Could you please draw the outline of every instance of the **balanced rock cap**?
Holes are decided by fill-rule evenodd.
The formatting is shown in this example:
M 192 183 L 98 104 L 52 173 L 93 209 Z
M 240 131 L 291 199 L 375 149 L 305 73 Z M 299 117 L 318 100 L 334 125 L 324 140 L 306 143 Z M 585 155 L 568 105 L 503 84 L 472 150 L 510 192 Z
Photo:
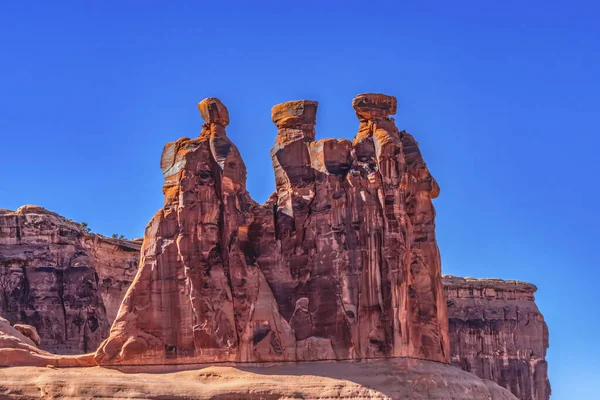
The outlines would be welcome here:
M 306 125 L 310 125 L 314 126 L 316 123 L 316 115 L 318 104 L 316 101 L 304 100 L 299 100 L 297 101 L 291 101 L 275 105 L 272 109 L 272 120 L 278 128 L 295 127 Z
M 229 125 L 229 116 L 228 111 L 224 104 L 220 100 L 216 98 L 211 97 L 205 99 L 198 103 L 198 108 L 202 118 L 203 118 L 206 123 L 214 123 L 218 125 L 225 126 Z
M 356 112 L 358 118 L 362 120 L 377 119 L 386 118 L 397 113 L 397 101 L 395 97 L 383 94 L 365 93 L 356 96 L 352 101 L 352 105 Z

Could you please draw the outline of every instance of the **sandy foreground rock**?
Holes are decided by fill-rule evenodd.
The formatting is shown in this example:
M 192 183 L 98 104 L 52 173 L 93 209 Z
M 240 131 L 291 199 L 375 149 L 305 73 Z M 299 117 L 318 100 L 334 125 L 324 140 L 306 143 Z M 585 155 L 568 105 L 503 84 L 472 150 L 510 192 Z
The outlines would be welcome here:
M 504 389 L 491 382 L 481 380 L 473 375 L 441 363 L 420 360 L 398 359 L 393 360 L 362 362 L 307 362 L 260 366 L 187 366 L 194 369 L 166 372 L 165 367 L 150 368 L 144 373 L 98 367 L 55 369 L 51 368 L 19 367 L 0 369 L 0 398 L 22 399 L 55 398 L 71 399 L 96 398 L 127 399 L 131 398 L 156 399 L 377 399 L 417 400 L 421 399 L 440 400 L 516 400 L 514 396 Z

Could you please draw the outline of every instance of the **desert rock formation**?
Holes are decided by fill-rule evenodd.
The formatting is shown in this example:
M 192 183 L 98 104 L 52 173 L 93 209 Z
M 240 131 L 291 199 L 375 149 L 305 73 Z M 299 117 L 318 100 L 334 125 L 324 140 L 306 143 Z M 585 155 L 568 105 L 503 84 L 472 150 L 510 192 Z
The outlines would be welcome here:
M 444 275 L 443 280 L 449 305 L 448 310 L 450 321 L 450 347 L 453 365 L 509 388 L 523 400 L 548 399 L 549 395 L 545 359 L 527 357 L 524 349 L 532 345 L 541 355 L 539 344 L 548 347 L 547 329 L 531 330 L 530 326 L 544 324 L 543 319 L 534 302 L 535 286 L 521 282 L 484 279 L 464 279 Z M 87 233 L 76 223 L 72 227 L 85 239 L 73 242 L 74 252 L 81 254 L 92 251 L 90 244 L 100 241 L 104 250 L 96 254 L 112 254 L 112 257 L 98 257 L 91 264 L 96 274 L 103 277 L 104 284 L 92 286 L 93 293 L 92 298 L 101 298 L 104 305 L 115 305 L 112 313 L 107 311 L 97 325 L 107 327 L 113 323 L 118 307 L 133 279 L 140 255 L 130 250 L 140 246 L 137 242 L 108 239 Z M 0 246 L 0 260 L 21 260 L 20 268 L 13 268 L 11 273 L 18 279 L 7 279 L 15 283 L 7 293 L 13 310 L 37 310 L 38 315 L 43 310 L 54 310 L 56 296 L 25 297 L 16 295 L 22 275 L 32 274 L 40 263 L 36 257 L 45 254 L 46 249 L 57 245 L 53 242 L 65 228 L 53 221 L 68 221 L 62 217 L 38 207 L 26 206 L 16 212 L 5 212 L 4 215 L 24 215 L 28 213 L 36 216 L 37 224 L 30 228 L 29 236 L 37 238 L 33 254 L 29 257 L 20 256 L 13 246 Z M 54 314 L 47 312 L 45 323 L 43 318 L 23 318 L 40 330 L 41 343 L 37 346 L 51 353 L 68 354 L 83 353 L 86 346 L 78 346 L 67 349 L 57 346 L 53 330 L 44 328 L 53 324 L 47 320 Z M 515 322 L 507 324 L 503 322 L 505 308 L 513 310 L 519 309 L 519 325 Z M 503 345 L 507 335 L 516 335 L 509 341 L 518 347 L 510 355 L 506 354 Z M 9 318 L 22 314 L 13 312 L 9 314 L 6 308 L 1 308 L 0 315 Z M 466 342 L 475 343 L 478 339 L 487 350 L 475 349 Z M 41 234 L 42 227 L 50 227 L 56 232 Z M 523 328 L 528 331 L 525 342 L 522 337 Z M 81 302 L 77 306 L 82 311 L 87 303 Z M 62 328 L 63 323 L 57 319 L 53 322 Z M 93 348 L 94 342 L 89 342 L 86 348 Z M 76 311 L 75 305 L 69 304 L 70 310 Z M 74 292 L 76 288 L 67 288 L 66 292 Z M 20 329 L 20 324 L 15 324 L 15 329 Z M 24 249 L 17 243 L 16 248 Z M 515 317 L 517 313 L 508 313 Z M 19 322 L 24 319 L 12 319 Z M 525 360 L 529 366 L 524 365 Z
M 0 367 L 7 366 L 25 366 L 82 367 L 94 365 L 92 354 L 74 356 L 56 355 L 39 349 L 35 341 L 22 333 L 22 330 L 30 334 L 36 331 L 30 327 L 25 325 L 18 326 L 11 326 L 10 322 L 0 316 Z M 2 390 L 4 387 L 0 384 L 0 397 L 2 397 Z
M 440 261 L 434 234 L 434 212 L 431 200 L 440 193 L 411 135 L 397 129 L 391 116 L 396 110 L 395 98 L 382 95 L 360 95 L 352 102 L 359 120 L 359 131 L 354 140 L 315 139 L 317 102 L 295 101 L 274 106 L 272 116 L 278 131 L 272 155 L 277 190 L 263 206 L 252 201 L 245 189 L 245 164 L 224 131 L 230 119 L 226 107 L 216 99 L 207 99 L 198 105 L 205 122 L 200 138 L 179 140 L 165 146 L 160 164 L 165 176 L 165 204 L 146 229 L 139 272 L 140 242 L 112 239 L 90 233 L 80 225 L 38 206 L 23 206 L 16 211 L 0 210 L 0 314 L 16 324 L 4 323 L 4 340 L 0 345 L 0 365 L 95 365 L 92 357 L 58 357 L 48 353 L 77 354 L 93 351 L 112 329 L 95 357 L 100 364 L 178 364 L 184 362 L 373 359 L 404 356 L 447 362 L 508 388 L 522 400 L 548 399 L 550 393 L 544 356 L 548 343 L 547 329 L 533 298 L 535 286 L 521 282 L 444 277 L 450 323 L 450 336 L 446 329 L 446 302 L 440 277 Z M 506 393 L 487 381 L 488 390 L 507 400 Z
M 246 170 L 238 150 L 224 132 L 229 120 L 227 109 L 219 100 L 210 97 L 198 105 L 205 123 L 198 139 L 180 139 L 165 146 L 161 161 L 164 178 L 165 203 L 146 228 L 139 270 L 126 296 L 109 335 L 96 354 L 98 364 L 134 364 L 224 361 L 276 361 L 380 358 L 405 356 L 449 363 L 449 340 L 440 261 L 434 231 L 435 212 L 431 201 L 440 191 L 426 167 L 413 137 L 398 130 L 390 116 L 397 110 L 395 97 L 366 93 L 352 101 L 360 122 L 355 141 L 328 139 L 315 142 L 316 101 L 294 101 L 274 106 L 271 117 L 279 130 L 271 154 L 275 171 L 276 193 L 263 205 L 256 204 L 245 191 Z
M 57 214 L 36 206 L 24 206 L 15 211 L 0 210 L 0 315 L 14 323 L 33 325 L 43 339 L 43 348 L 50 352 L 64 354 L 77 354 L 94 351 L 108 335 L 110 324 L 115 317 L 123 296 L 137 270 L 140 245 L 130 241 L 111 239 L 88 233 L 81 225 L 63 218 Z
M 534 294 L 537 289 L 533 284 L 516 281 L 505 281 L 497 279 L 476 279 L 445 276 L 444 281 L 447 296 L 451 341 L 452 364 L 485 379 L 491 380 L 508 389 L 522 400 L 548 400 L 550 396 L 550 386 L 547 373 L 546 351 L 549 345 L 548 330 L 542 315 L 534 301 Z

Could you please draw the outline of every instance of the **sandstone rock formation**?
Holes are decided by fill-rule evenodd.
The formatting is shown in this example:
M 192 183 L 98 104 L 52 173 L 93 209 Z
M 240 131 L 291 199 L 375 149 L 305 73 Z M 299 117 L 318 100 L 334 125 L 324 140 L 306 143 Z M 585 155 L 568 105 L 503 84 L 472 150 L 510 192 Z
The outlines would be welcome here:
M 74 368 L 62 369 L 21 367 L 0 369 L 0 397 L 13 399 L 54 398 L 85 399 L 93 398 L 112 399 L 140 398 L 151 399 L 237 399 L 257 400 L 294 399 L 340 399 L 365 400 L 369 399 L 420 400 L 518 400 L 512 394 L 491 382 L 482 380 L 473 375 L 448 365 L 429 361 L 402 358 L 386 360 L 372 360 L 368 362 L 322 362 L 288 363 L 275 365 L 238 367 L 228 366 L 197 366 L 178 369 L 161 367 L 130 370 L 129 368 Z
M 205 122 L 200 138 L 179 140 L 166 146 L 160 163 L 165 176 L 165 205 L 147 227 L 138 274 L 140 242 L 111 239 L 88 233 L 82 226 L 37 206 L 23 206 L 15 212 L 0 209 L 0 315 L 33 326 L 3 323 L 0 341 L 0 365 L 91 365 L 92 357 L 58 357 L 43 350 L 67 355 L 95 350 L 120 311 L 109 336 L 95 356 L 100 364 L 142 364 L 217 361 L 295 361 L 381 358 L 400 355 L 442 361 L 452 357 L 452 364 L 510 389 L 520 400 L 548 399 L 550 393 L 544 356 L 548 343 L 547 328 L 533 300 L 534 285 L 511 281 L 444 278 L 450 321 L 450 347 L 445 326 L 445 301 L 441 291 L 439 254 L 435 242 L 432 200 L 440 191 L 427 170 L 412 136 L 398 131 L 389 115 L 396 112 L 395 98 L 382 95 L 360 95 L 352 102 L 359 119 L 359 131 L 354 141 L 329 139 L 315 141 L 316 101 L 285 102 L 272 109 L 278 132 L 272 154 L 277 190 L 264 205 L 255 204 L 245 190 L 245 165 L 224 131 L 230 119 L 226 108 L 217 99 L 207 99 L 198 105 Z M 510 399 L 504 390 L 486 381 L 492 399 Z M 152 377 L 138 389 L 156 391 L 161 384 Z M 166 386 L 164 396 L 184 395 L 185 389 Z M 482 383 L 467 374 L 461 377 L 479 387 Z M 121 391 L 129 379 L 123 378 L 112 390 Z M 124 304 L 118 308 L 135 275 Z M 22 390 L 17 380 L 12 382 L 15 391 Z M 35 327 L 42 341 L 35 343 Z M 457 374 L 445 369 L 441 375 Z M 61 390 L 53 386 L 43 391 Z
M 485 379 L 491 380 L 508 389 L 521 400 L 548 400 L 550 396 L 550 387 L 547 374 L 547 364 L 545 357 L 548 346 L 548 330 L 545 322 L 534 301 L 534 294 L 537 289 L 533 284 L 516 281 L 505 281 L 497 279 L 476 279 L 445 276 L 444 281 L 447 296 L 451 341 L 452 364 Z
M 396 112 L 396 99 L 388 95 L 359 95 L 353 102 L 360 124 L 355 141 L 328 139 L 314 142 L 317 102 L 297 101 L 274 106 L 272 116 L 278 132 L 272 155 L 277 191 L 264 205 L 257 205 L 245 189 L 245 166 L 237 149 L 224 132 L 229 119 L 226 107 L 216 98 L 205 99 L 198 106 L 205 123 L 198 139 L 182 139 L 166 145 L 162 157 L 165 203 L 146 228 L 139 271 L 129 289 L 108 338 L 97 351 L 96 360 L 99 364 L 133 364 L 223 361 L 275 361 L 378 358 L 405 356 L 449 363 L 446 305 L 441 281 L 440 260 L 434 233 L 434 211 L 431 201 L 440 191 L 430 174 L 411 135 L 398 131 L 390 115 Z
M 502 310 L 501 314 L 494 311 L 492 315 L 504 315 L 504 306 L 512 309 L 526 307 L 536 312 L 519 312 L 520 326 L 540 324 L 540 315 L 533 301 L 535 286 L 511 281 L 466 279 L 447 276 L 442 279 L 449 301 L 450 331 L 450 347 L 453 364 L 486 379 L 490 379 L 512 390 L 523 400 L 547 399 L 549 395 L 546 372 L 541 371 L 540 365 L 546 365 L 545 360 L 531 360 L 529 370 L 523 366 L 523 359 L 517 360 L 531 342 L 547 344 L 546 329 L 530 331 L 524 342 L 519 328 L 515 331 L 513 325 L 489 317 L 491 304 L 495 304 L 496 310 Z M 133 279 L 140 255 L 131 251 L 140 245 L 134 241 L 116 241 L 88 234 L 76 223 L 74 227 L 85 240 L 73 241 L 74 253 L 87 253 L 98 254 L 90 264 L 97 275 L 101 276 L 104 284 L 91 287 L 93 298 L 101 298 L 107 309 L 103 320 L 99 320 L 99 326 L 111 326 L 118 307 Z M 42 210 L 33 212 L 34 207 L 28 206 L 20 209 L 19 214 L 34 214 L 38 219 L 36 225 L 30 227 L 28 236 L 38 238 L 36 250 L 22 265 L 28 275 L 40 264 L 36 256 L 45 257 L 45 247 L 57 246 L 53 241 L 65 227 L 52 221 L 68 221 L 52 212 Z M 15 296 L 17 285 L 8 291 L 12 309 L 33 310 L 54 310 L 56 296 Z M 53 330 L 45 329 L 49 324 L 43 318 L 29 319 L 40 331 L 41 343 L 40 348 L 55 353 L 63 353 L 65 348 L 56 346 Z M 494 343 L 498 351 L 492 351 L 490 345 L 486 345 L 486 351 L 475 350 L 470 352 L 466 341 L 473 343 L 474 338 L 483 338 L 482 343 Z M 509 358 L 502 347 L 503 340 L 514 333 L 514 342 L 522 350 L 514 351 Z M 9 256 L 6 250 L 16 253 L 12 245 L 0 246 L 0 260 L 16 260 L 15 256 Z M 79 346 L 68 349 L 69 353 L 83 353 L 86 346 Z M 479 297 L 486 282 L 492 286 L 486 292 L 488 296 Z M 12 273 L 19 277 L 14 283 L 23 282 L 21 268 Z M 14 312 L 9 316 L 6 308 L 1 308 L 0 316 L 14 318 Z M 89 245 L 99 242 L 101 251 L 95 253 Z M 500 299 L 498 292 L 492 287 L 503 287 Z M 460 288 L 461 300 L 455 302 Z M 46 312 L 46 320 L 52 316 L 52 312 Z M 309 342 L 309 349 L 315 349 L 314 343 Z M 66 292 L 73 292 L 75 288 L 68 288 Z M 518 289 L 520 294 L 509 294 Z M 22 248 L 23 244 L 16 244 L 16 248 Z M 19 324 L 15 324 L 15 329 L 21 329 Z M 93 348 L 91 341 L 86 348 Z M 527 299 L 523 301 L 523 289 Z M 468 314 L 474 318 L 463 318 Z M 48 232 L 50 226 L 54 233 Z M 310 350 L 307 358 L 312 357 Z M 21 305 L 18 301 L 27 301 Z M 300 331 L 300 324 L 295 324 Z M 113 255 L 108 258 L 104 254 Z M 42 229 L 47 233 L 42 235 Z
M 130 241 L 110 239 L 88 233 L 82 226 L 40 207 L 32 206 L 23 206 L 16 211 L 0 210 L 0 315 L 16 323 L 33 325 L 43 339 L 42 348 L 51 352 L 65 354 L 77 354 L 93 351 L 108 334 L 111 322 L 115 317 L 122 298 L 136 271 L 140 245 Z
M 10 325 L 9 321 L 0 316 L 0 367 L 13 366 L 45 366 L 78 367 L 89 366 L 94 365 L 92 355 L 72 356 L 64 356 L 52 354 L 39 349 L 34 341 L 22 333 L 15 327 Z M 27 329 L 26 332 L 31 333 L 35 331 Z M 0 384 L 0 392 L 2 389 L 3 384 Z
M 13 327 L 19 332 L 23 335 L 28 338 L 38 347 L 40 346 L 41 340 L 36 328 L 32 326 L 24 324 L 15 324 Z

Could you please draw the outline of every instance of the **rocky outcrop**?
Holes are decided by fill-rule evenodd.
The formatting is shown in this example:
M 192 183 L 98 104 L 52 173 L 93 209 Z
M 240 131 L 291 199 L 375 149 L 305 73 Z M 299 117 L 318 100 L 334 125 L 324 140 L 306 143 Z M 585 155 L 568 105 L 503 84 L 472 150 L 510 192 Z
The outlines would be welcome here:
M 353 102 L 360 124 L 355 141 L 328 139 L 314 142 L 317 102 L 295 101 L 274 106 L 271 116 L 279 131 L 272 152 L 277 192 L 263 205 L 255 204 L 245 189 L 245 166 L 238 151 L 224 131 L 229 119 L 227 108 L 215 98 L 206 99 L 198 105 L 205 123 L 198 139 L 180 139 L 165 146 L 160 163 L 164 176 L 165 203 L 146 228 L 138 273 L 128 291 L 108 338 L 100 347 L 95 358 L 99 364 L 133 364 L 223 361 L 274 361 L 383 358 L 404 356 L 449 363 L 446 304 L 442 287 L 439 256 L 434 231 L 434 211 L 431 201 L 440 191 L 426 167 L 413 137 L 398 130 L 390 116 L 396 112 L 396 99 L 388 95 L 359 95 Z
M 548 400 L 550 396 L 550 387 L 547 374 L 546 351 L 549 345 L 548 330 L 543 317 L 534 301 L 534 294 L 537 289 L 533 284 L 516 281 L 507 281 L 496 279 L 475 279 L 444 276 L 444 284 L 447 297 L 451 342 L 452 364 L 485 379 L 491 380 L 508 389 L 521 400 Z
M 38 333 L 36 328 L 32 326 L 24 324 L 15 324 L 13 327 L 19 332 L 23 335 L 28 338 L 38 347 L 39 347 L 41 343 L 41 339 Z
M 11 326 L 8 320 L 0 317 L 0 367 L 15 366 L 49 366 L 72 367 L 81 367 L 94 365 L 92 355 L 69 356 L 57 355 L 46 352 L 38 348 L 36 343 L 28 335 L 21 333 L 24 329 L 26 334 L 31 334 L 36 331 L 25 325 L 18 326 Z M 0 384 L 0 397 L 3 393 L 5 387 Z
M 142 398 L 147 399 L 225 399 L 270 400 L 282 399 L 413 400 L 518 400 L 509 392 L 490 382 L 448 365 L 429 361 L 400 358 L 387 360 L 371 360 L 367 362 L 321 362 L 285 363 L 257 366 L 184 366 L 177 368 L 161 366 L 145 368 L 72 368 L 65 369 L 21 367 L 0 369 L 0 397 L 12 399 L 56 398 L 83 399 L 95 398 L 110 399 Z
M 440 279 L 440 261 L 434 234 L 434 211 L 430 200 L 440 193 L 411 135 L 397 129 L 390 115 L 396 112 L 395 98 L 382 95 L 360 95 L 352 102 L 359 119 L 359 131 L 353 141 L 330 139 L 315 141 L 317 102 L 306 101 L 287 102 L 273 108 L 272 117 L 279 131 L 271 155 L 275 172 L 276 191 L 263 206 L 255 203 L 245 189 L 245 164 L 224 131 L 230 119 L 226 108 L 217 99 L 206 99 L 198 107 L 206 122 L 199 138 L 173 141 L 164 148 L 161 164 L 165 178 L 165 205 L 148 225 L 141 254 L 140 242 L 105 238 L 88 232 L 83 226 L 37 206 L 23 206 L 16 211 L 0 210 L 0 315 L 31 326 L 5 323 L 0 349 L 0 365 L 91 365 L 91 357 L 58 357 L 46 352 L 73 354 L 93 351 L 112 330 L 94 358 L 101 364 L 173 364 L 212 361 L 297 361 L 388 358 L 400 355 L 446 362 L 451 355 L 452 364 L 508 388 L 522 400 L 548 399 L 550 393 L 544 356 L 548 343 L 547 328 L 534 302 L 535 285 L 512 281 L 444 277 L 450 325 L 450 339 L 446 329 L 446 307 Z M 511 398 L 504 390 L 485 380 L 492 398 Z M 35 343 L 36 327 L 42 342 Z
M 89 233 L 80 225 L 38 206 L 23 206 L 16 211 L 0 210 L 0 315 L 16 323 L 33 325 L 43 339 L 41 348 L 54 353 L 67 354 L 78 354 L 93 351 L 108 334 L 111 322 L 115 317 L 122 298 L 136 271 L 140 245 L 130 241 L 111 239 Z

